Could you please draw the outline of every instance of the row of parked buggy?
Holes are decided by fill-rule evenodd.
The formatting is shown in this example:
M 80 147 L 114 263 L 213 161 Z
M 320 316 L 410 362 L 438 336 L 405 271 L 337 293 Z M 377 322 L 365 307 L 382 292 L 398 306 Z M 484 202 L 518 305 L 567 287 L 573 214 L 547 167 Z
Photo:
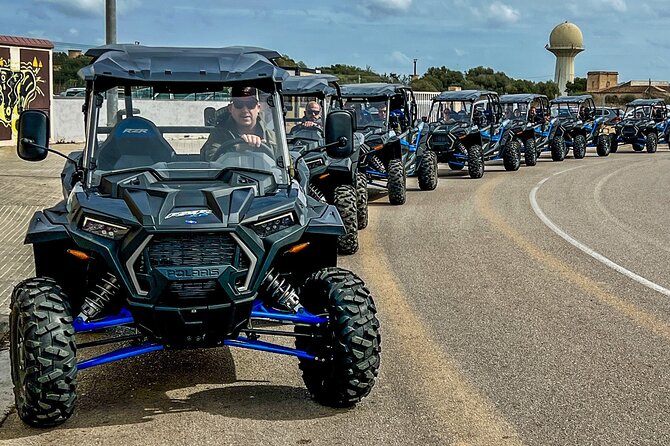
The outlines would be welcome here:
M 663 102 L 634 102 L 630 116 L 614 126 L 597 117 L 590 97 L 561 98 L 550 105 L 544 96 L 499 96 L 491 92 L 445 92 L 434 97 L 429 115 L 420 119 L 412 89 L 401 85 L 377 84 L 338 85 L 334 77 L 292 78 L 276 64 L 279 52 L 255 47 L 178 48 L 113 45 L 87 50 L 93 62 L 78 73 L 86 85 L 83 110 L 87 138 L 82 151 L 63 154 L 49 147 L 49 116 L 41 110 L 22 110 L 17 126 L 17 155 L 25 161 L 40 162 L 50 153 L 65 158 L 60 202 L 33 214 L 24 241 L 33 247 L 35 276 L 19 282 L 12 291 L 9 327 L 11 372 L 18 417 L 31 426 L 46 427 L 61 424 L 73 414 L 78 394 L 78 374 L 87 369 L 166 349 L 235 347 L 296 357 L 307 390 L 318 403 L 335 408 L 353 407 L 373 390 L 380 364 L 380 326 L 372 293 L 355 273 L 338 267 L 338 252 L 349 255 L 358 249 L 357 231 L 367 225 L 368 186 L 386 188 L 391 204 L 402 205 L 406 198 L 406 176 L 415 174 L 422 190 L 436 189 L 439 161 L 481 178 L 486 160 L 501 159 L 508 170 L 518 170 L 521 157 L 531 166 L 544 150 L 560 161 L 571 147 L 575 157 L 584 157 L 585 147 L 593 144 L 605 156 L 621 141 L 654 152 L 660 138 L 668 142 L 666 112 Z M 230 89 L 233 100 L 226 108 L 205 110 L 204 125 L 177 125 L 168 114 L 144 115 L 133 104 L 134 92 L 149 88 L 159 94 L 221 94 Z M 235 135 L 220 140 L 215 136 L 230 130 L 231 119 L 254 123 L 268 137 L 258 145 Z M 107 95 L 123 91 L 122 118 L 108 126 L 102 116 Z M 323 123 L 309 122 L 288 104 L 315 105 L 321 102 Z M 263 126 L 256 121 L 263 107 Z
M 421 190 L 434 190 L 438 182 L 438 164 L 445 163 L 453 170 L 467 170 L 470 177 L 475 179 L 483 177 L 487 161 L 501 161 L 506 171 L 518 171 L 522 162 L 527 166 L 534 166 L 543 152 L 547 152 L 553 161 L 563 161 L 570 151 L 576 160 L 584 158 L 588 147 L 594 147 L 599 156 L 606 156 L 617 151 L 619 144 L 631 144 L 635 151 L 655 152 L 659 143 L 670 143 L 670 114 L 663 99 L 636 99 L 628 104 L 625 112 L 614 108 L 596 107 L 591 95 L 564 96 L 551 100 L 541 94 L 511 94 L 499 96 L 496 92 L 476 90 L 450 91 L 441 92 L 433 98 L 429 114 L 419 118 L 417 103 L 412 88 L 398 84 L 377 83 L 338 85 L 335 76 L 319 75 L 306 77 L 292 77 L 284 84 L 283 97 L 320 101 L 325 107 L 350 109 L 356 117 L 357 149 L 348 160 L 330 160 L 324 153 L 308 154 L 306 160 L 310 170 L 310 193 L 316 198 L 333 203 L 338 209 L 347 229 L 347 235 L 340 237 L 339 254 L 353 254 L 358 250 L 357 231 L 366 227 L 368 222 L 367 202 L 369 186 L 388 190 L 388 199 L 392 205 L 403 205 L 406 200 L 406 176 L 416 176 Z M 289 142 L 295 150 L 303 151 L 324 137 L 316 127 L 305 129 L 298 122 L 289 133 Z

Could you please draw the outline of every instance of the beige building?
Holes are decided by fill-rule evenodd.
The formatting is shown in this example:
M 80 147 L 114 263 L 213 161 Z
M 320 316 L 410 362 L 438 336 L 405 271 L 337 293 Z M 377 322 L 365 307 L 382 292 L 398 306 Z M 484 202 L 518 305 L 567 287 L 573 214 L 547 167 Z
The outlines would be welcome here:
M 622 83 L 618 83 L 618 72 L 610 71 L 595 71 L 587 73 L 587 92 L 592 95 L 597 105 L 612 104 L 619 103 L 638 98 L 660 98 L 669 99 L 670 95 L 670 82 L 666 81 L 644 80 L 633 80 Z
M 587 73 L 587 92 L 595 92 L 618 85 L 618 72 L 614 71 L 592 71 Z

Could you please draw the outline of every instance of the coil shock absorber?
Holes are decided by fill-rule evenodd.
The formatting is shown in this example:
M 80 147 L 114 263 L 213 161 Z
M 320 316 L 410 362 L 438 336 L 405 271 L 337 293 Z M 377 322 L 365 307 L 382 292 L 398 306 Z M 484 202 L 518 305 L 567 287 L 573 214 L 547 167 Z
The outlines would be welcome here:
M 370 157 L 369 163 L 371 167 L 375 170 L 380 173 L 386 173 L 386 169 L 383 163 L 379 158 L 379 157 L 373 154 Z
M 299 312 L 303 308 L 299 301 L 299 297 L 295 291 L 294 287 L 278 274 L 277 274 L 271 269 L 267 274 L 262 283 L 263 287 L 268 296 L 268 300 L 277 304 L 293 312 Z
M 94 318 L 101 313 L 106 306 L 118 292 L 120 288 L 118 283 L 118 279 L 111 273 L 107 272 L 94 287 L 85 298 L 79 316 L 83 322 Z
M 321 190 L 313 184 L 311 182 L 309 185 L 309 195 L 318 200 L 322 202 L 326 202 L 325 196 Z

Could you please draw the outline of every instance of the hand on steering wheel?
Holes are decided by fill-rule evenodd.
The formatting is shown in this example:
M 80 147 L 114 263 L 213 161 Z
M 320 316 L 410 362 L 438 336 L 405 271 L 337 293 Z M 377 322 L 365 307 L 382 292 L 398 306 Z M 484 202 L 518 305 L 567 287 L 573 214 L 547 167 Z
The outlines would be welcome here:
M 255 135 L 245 135 L 241 138 L 237 138 L 223 142 L 212 156 L 211 159 L 215 160 L 228 152 L 231 152 L 233 147 L 238 146 L 237 151 L 258 151 L 267 154 L 273 159 L 275 158 L 274 150 L 265 142 Z M 244 137 L 253 136 L 260 139 L 254 141 L 258 144 L 251 143 L 246 139 Z

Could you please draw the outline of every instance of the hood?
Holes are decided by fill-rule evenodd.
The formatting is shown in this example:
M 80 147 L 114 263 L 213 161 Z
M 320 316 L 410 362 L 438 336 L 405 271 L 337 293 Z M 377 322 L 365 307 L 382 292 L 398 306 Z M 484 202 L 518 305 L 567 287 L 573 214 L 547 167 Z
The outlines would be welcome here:
M 77 210 L 75 219 L 79 220 L 87 216 L 93 218 L 97 217 L 132 227 L 141 226 L 148 230 L 201 230 L 233 227 L 244 221 L 252 222 L 277 212 L 293 210 L 300 200 L 304 206 L 305 197 L 295 186 L 288 189 L 274 187 L 272 193 L 266 194 L 270 175 L 245 172 L 230 172 L 224 180 L 209 181 L 169 182 L 159 180 L 151 174 L 145 173 L 120 174 L 102 183 L 99 192 L 84 191 L 80 185 L 74 188 L 68 200 L 68 210 Z

